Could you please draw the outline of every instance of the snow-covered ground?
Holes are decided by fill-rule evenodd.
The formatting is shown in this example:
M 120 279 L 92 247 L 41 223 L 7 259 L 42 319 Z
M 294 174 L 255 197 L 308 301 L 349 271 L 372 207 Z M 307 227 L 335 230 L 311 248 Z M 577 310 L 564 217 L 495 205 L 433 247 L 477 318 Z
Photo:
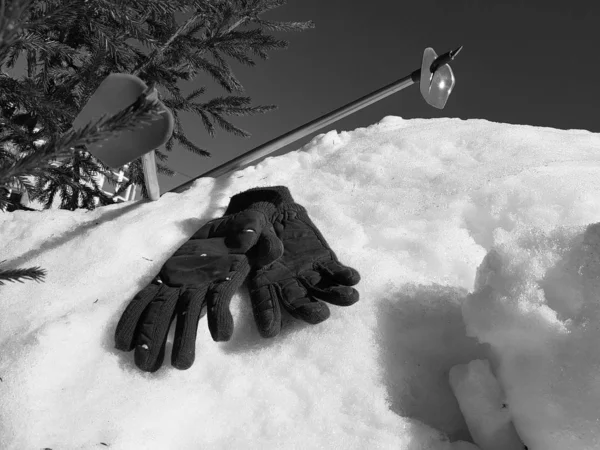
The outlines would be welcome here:
M 483 450 L 504 438 L 516 449 L 526 444 L 530 450 L 600 449 L 600 210 L 600 135 L 585 131 L 570 131 L 457 119 L 415 120 L 387 117 L 377 124 L 350 132 L 331 132 L 317 137 L 304 148 L 218 179 L 201 179 L 184 194 L 165 194 L 158 202 L 121 204 L 93 210 L 0 213 L 0 259 L 9 261 L 2 268 L 40 266 L 48 270 L 46 282 L 9 283 L 0 287 L 0 449 L 141 449 L 419 449 L 444 450 L 473 449 L 471 433 Z M 129 300 L 150 281 L 170 255 L 206 221 L 222 214 L 231 196 L 249 187 L 286 185 L 298 203 L 303 204 L 342 262 L 360 271 L 360 302 L 347 308 L 331 307 L 331 319 L 314 327 L 285 316 L 283 332 L 274 339 L 262 339 L 255 328 L 246 290 L 237 293 L 231 305 L 236 325 L 231 342 L 213 343 L 204 318 L 200 323 L 195 366 L 184 372 L 171 367 L 168 347 L 164 367 L 153 375 L 139 371 L 133 363 L 133 354 L 114 350 L 115 325 Z

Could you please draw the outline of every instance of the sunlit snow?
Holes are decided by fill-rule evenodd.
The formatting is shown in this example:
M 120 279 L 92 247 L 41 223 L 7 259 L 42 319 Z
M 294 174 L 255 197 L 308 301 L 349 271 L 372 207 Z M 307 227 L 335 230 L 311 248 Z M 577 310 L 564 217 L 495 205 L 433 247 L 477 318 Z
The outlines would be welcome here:
M 159 201 L 126 203 L 94 210 L 0 213 L 0 260 L 7 260 L 2 268 L 41 266 L 47 270 L 46 282 L 6 283 L 0 290 L 0 448 L 8 450 L 141 449 L 153 450 L 240 449 L 328 449 L 491 450 L 494 432 L 533 450 L 600 449 L 600 135 L 589 132 L 492 123 L 482 120 L 437 119 L 433 120 L 386 117 L 380 123 L 353 131 L 320 135 L 304 148 L 217 179 L 201 179 L 183 194 L 165 194 Z M 187 372 L 170 367 L 169 346 L 163 368 L 154 374 L 143 373 L 133 364 L 133 354 L 114 350 L 115 326 L 128 301 L 154 277 L 168 257 L 207 220 L 222 215 L 232 195 L 255 186 L 287 185 L 297 202 L 304 206 L 342 262 L 360 271 L 360 302 L 346 308 L 331 306 L 331 318 L 316 326 L 299 323 L 286 314 L 280 336 L 263 340 L 256 330 L 246 290 L 237 293 L 231 305 L 236 327 L 231 342 L 213 343 L 204 318 L 200 323 L 195 364 Z

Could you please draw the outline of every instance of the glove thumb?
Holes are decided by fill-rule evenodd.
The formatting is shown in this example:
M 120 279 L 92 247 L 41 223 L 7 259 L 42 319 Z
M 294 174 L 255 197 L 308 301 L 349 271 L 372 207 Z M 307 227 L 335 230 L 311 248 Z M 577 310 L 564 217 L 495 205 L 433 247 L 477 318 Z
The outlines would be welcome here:
M 260 231 L 259 239 L 254 247 L 249 254 L 251 264 L 258 267 L 263 267 L 268 265 L 279 259 L 283 255 L 284 251 L 283 243 L 277 236 L 271 223 L 266 223 Z

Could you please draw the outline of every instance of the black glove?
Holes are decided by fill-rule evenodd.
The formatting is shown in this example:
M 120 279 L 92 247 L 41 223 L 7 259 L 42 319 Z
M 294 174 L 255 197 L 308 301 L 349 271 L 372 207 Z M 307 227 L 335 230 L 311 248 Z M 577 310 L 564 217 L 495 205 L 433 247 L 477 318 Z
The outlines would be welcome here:
M 233 333 L 233 320 L 229 307 L 232 296 L 248 276 L 251 264 L 259 267 L 272 262 L 282 255 L 283 247 L 266 215 L 257 208 L 209 221 L 168 259 L 155 280 L 135 296 L 125 310 L 116 328 L 115 337 L 116 349 L 130 351 L 135 347 L 135 364 L 144 371 L 153 372 L 159 369 L 163 361 L 168 332 L 172 322 L 177 317 L 171 362 L 177 369 L 187 369 L 193 364 L 195 357 L 195 344 L 198 322 L 208 311 L 208 325 L 214 341 L 228 341 Z
M 267 212 L 277 235 L 284 245 L 284 253 L 282 257 L 267 266 L 250 269 L 249 284 L 254 317 L 260 334 L 264 337 L 273 337 L 279 333 L 281 326 L 281 305 L 294 317 L 312 324 L 317 324 L 327 319 L 330 314 L 328 306 L 320 300 L 339 306 L 350 306 L 359 300 L 359 293 L 351 287 L 360 281 L 360 276 L 357 271 L 340 263 L 320 232 L 310 219 L 305 208 L 294 202 L 288 189 L 282 186 L 251 189 L 232 197 L 226 215 L 246 210 L 251 204 Z

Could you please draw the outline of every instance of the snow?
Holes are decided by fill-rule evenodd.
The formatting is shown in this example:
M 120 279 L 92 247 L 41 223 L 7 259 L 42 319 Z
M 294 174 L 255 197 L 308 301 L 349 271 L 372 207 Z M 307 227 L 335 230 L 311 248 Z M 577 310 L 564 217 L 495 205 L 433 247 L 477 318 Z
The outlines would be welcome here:
M 600 135 L 582 130 L 565 130 L 457 119 L 412 120 L 386 116 L 380 123 L 353 131 L 323 134 L 301 149 L 217 179 L 200 179 L 183 194 L 165 194 L 159 201 L 124 203 L 91 211 L 14 212 L 0 215 L 2 268 L 41 266 L 48 271 L 46 282 L 8 283 L 0 288 L 0 449 L 76 449 L 348 449 L 473 450 L 473 440 L 449 381 L 450 369 L 477 360 L 489 361 L 488 378 L 496 377 L 514 429 L 530 450 L 591 449 L 600 447 L 600 325 L 599 309 L 600 245 Z M 281 335 L 263 340 L 255 329 L 246 289 L 232 299 L 235 332 L 230 342 L 213 343 L 204 318 L 200 324 L 195 365 L 185 372 L 171 368 L 168 346 L 165 366 L 153 375 L 139 371 L 133 363 L 133 354 L 114 350 L 114 328 L 128 301 L 153 278 L 167 258 L 207 220 L 222 215 L 231 196 L 251 187 L 286 185 L 298 203 L 303 204 L 342 262 L 360 271 L 360 302 L 347 308 L 331 307 L 331 318 L 315 327 L 285 316 Z M 459 396 L 467 400 L 483 393 L 468 389 Z
M 474 360 L 467 364 L 456 365 L 450 369 L 449 380 L 474 442 L 482 449 L 491 450 L 524 450 L 524 445 L 516 432 L 503 390 L 498 381 L 491 371 L 490 362 L 486 360 Z

